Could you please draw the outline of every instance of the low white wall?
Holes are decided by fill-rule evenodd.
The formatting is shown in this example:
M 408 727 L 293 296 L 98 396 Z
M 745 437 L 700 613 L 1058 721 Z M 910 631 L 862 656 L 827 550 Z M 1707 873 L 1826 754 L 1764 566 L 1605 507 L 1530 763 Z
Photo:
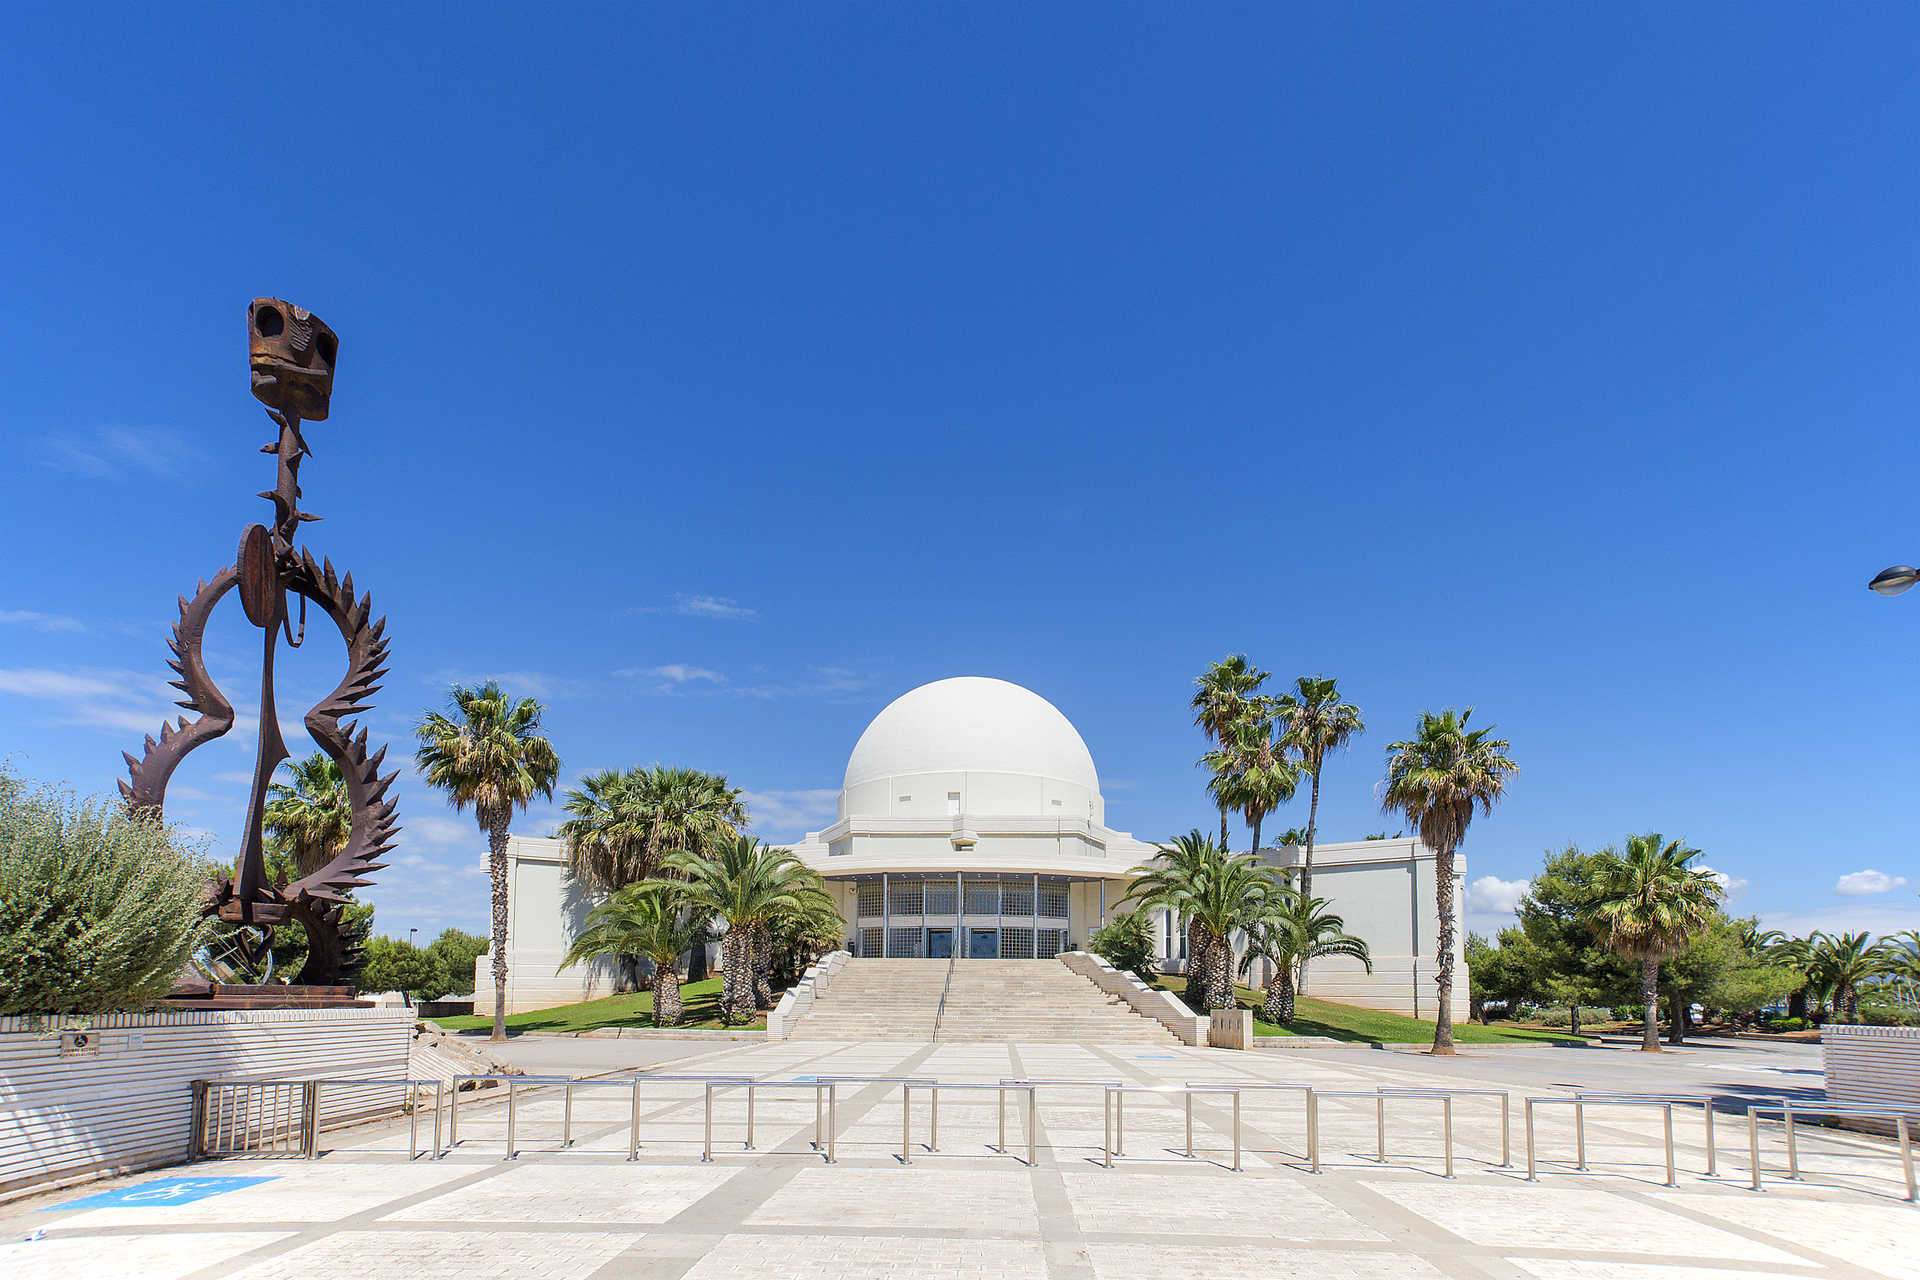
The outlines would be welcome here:
M 1208 1015 L 1208 1043 L 1210 1047 L 1242 1050 L 1251 1049 L 1254 1040 L 1253 1013 L 1249 1009 L 1222 1009 Z
M 832 981 L 851 957 L 849 951 L 840 950 L 830 953 L 808 969 L 799 983 L 785 993 L 768 1016 L 766 1038 L 770 1040 L 785 1039 L 791 1034 L 795 1022 L 812 1008 L 818 993 L 828 989 Z
M 1199 1046 L 1207 1043 L 1209 1018 L 1195 1014 L 1169 992 L 1149 987 L 1131 974 L 1116 969 L 1095 953 L 1078 951 L 1062 953 L 1057 958 L 1072 971 L 1092 981 L 1103 991 L 1123 999 L 1137 1012 L 1162 1023 L 1185 1044 Z
M 263 1076 L 293 1079 L 328 1076 L 391 1077 L 407 1075 L 412 1010 L 351 1008 L 229 1011 L 111 1015 L 93 1019 L 87 1029 L 97 1048 L 64 1055 L 58 1031 L 33 1029 L 28 1019 L 0 1017 L 0 1200 L 35 1188 L 180 1161 L 188 1157 L 192 1115 L 192 1081 L 230 1076 Z
M 1829 1024 L 1822 1027 L 1821 1038 L 1826 1094 L 1830 1101 L 1892 1107 L 1920 1114 L 1920 1028 L 1854 1026 Z M 1893 1122 L 1864 1119 L 1849 1125 L 1884 1133 L 1893 1132 Z

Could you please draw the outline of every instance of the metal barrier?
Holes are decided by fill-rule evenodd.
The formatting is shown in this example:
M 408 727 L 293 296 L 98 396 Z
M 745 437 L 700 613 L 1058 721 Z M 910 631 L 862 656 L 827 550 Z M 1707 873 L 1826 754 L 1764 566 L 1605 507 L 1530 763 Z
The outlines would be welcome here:
M 1401 1096 L 1446 1096 L 1450 1098 L 1469 1097 L 1498 1097 L 1500 1101 L 1501 1127 L 1501 1159 L 1497 1167 L 1509 1167 L 1511 1163 L 1510 1130 L 1510 1095 L 1508 1090 L 1469 1088 L 1430 1089 L 1414 1088 L 1394 1088 L 1380 1087 L 1377 1092 L 1388 1097 Z M 1450 1149 L 1451 1130 L 1449 1125 L 1447 1135 Z
M 938 1151 L 938 1099 L 941 1090 L 991 1090 L 997 1093 L 996 1107 L 999 1124 L 999 1143 L 994 1149 L 1005 1155 L 1007 1149 L 1005 1127 L 1005 1095 L 1010 1091 L 1027 1093 L 1026 1131 L 1028 1152 L 1026 1162 L 1030 1168 L 1037 1163 L 1037 1086 L 1032 1084 L 988 1083 L 956 1083 L 927 1080 L 906 1080 L 902 1082 L 902 1126 L 901 1163 L 910 1164 L 911 1095 L 914 1089 L 924 1089 L 930 1092 L 930 1124 L 927 1151 Z
M 1530 1097 L 1525 1100 L 1525 1116 L 1527 1159 L 1527 1180 L 1537 1181 L 1534 1130 L 1534 1106 L 1539 1105 L 1570 1105 L 1575 1109 L 1577 1156 L 1576 1168 L 1586 1171 L 1585 1110 L 1591 1106 L 1651 1106 L 1661 1108 L 1663 1113 L 1666 1174 L 1666 1186 L 1676 1186 L 1676 1176 L 1673 1135 L 1673 1102 L 1655 1098 L 1627 1097 Z
M 1773 1104 L 1756 1103 L 1748 1107 L 1751 1190 L 1761 1191 L 1762 1169 L 1759 1141 L 1759 1121 L 1762 1113 L 1777 1112 L 1781 1114 L 1786 1137 L 1790 1181 L 1800 1179 L 1794 1124 L 1795 1115 L 1813 1115 L 1827 1117 L 1860 1117 L 1890 1119 L 1894 1121 L 1909 1203 L 1920 1201 L 1920 1185 L 1916 1185 L 1916 1174 L 1912 1151 L 1908 1116 L 1916 1113 L 1913 1109 L 1885 1108 L 1862 1104 L 1835 1103 L 1809 1104 L 1783 1099 Z
M 712 1163 L 714 1091 L 721 1088 L 745 1089 L 748 1097 L 747 1124 L 744 1149 L 753 1151 L 754 1101 L 758 1089 L 765 1088 L 810 1088 L 815 1091 L 816 1113 L 816 1131 L 812 1146 L 817 1150 L 824 1150 L 825 1163 L 836 1163 L 835 1145 L 837 1085 L 833 1080 L 815 1077 L 784 1080 L 762 1080 L 747 1078 L 707 1079 L 705 1086 L 703 1163 Z M 821 1110 L 821 1093 L 825 1095 L 824 1136 L 822 1131 Z
M 1298 1084 L 1251 1081 L 1196 1081 L 1190 1080 L 1184 1083 L 1190 1086 L 1219 1087 L 1229 1087 L 1244 1092 L 1269 1092 L 1288 1091 L 1310 1096 L 1314 1090 L 1312 1086 Z M 1311 1157 L 1313 1145 L 1313 1130 L 1309 1122 L 1309 1154 Z
M 1325 1097 L 1369 1099 L 1375 1103 L 1377 1163 L 1386 1164 L 1386 1101 L 1393 1096 L 1440 1098 L 1443 1104 L 1443 1147 L 1446 1178 L 1453 1178 L 1452 1119 L 1452 1092 L 1443 1090 L 1398 1090 L 1391 1092 L 1379 1089 L 1372 1091 L 1310 1089 L 1307 1098 L 1310 1173 L 1319 1173 L 1321 1169 L 1319 1154 L 1319 1101 Z
M 1717 1177 L 1717 1152 L 1715 1134 L 1714 1103 L 1723 1098 L 1730 1101 L 1744 1101 L 1728 1095 L 1696 1094 L 1667 1094 L 1618 1091 L 1582 1091 L 1573 1096 L 1580 1101 L 1623 1101 L 1671 1103 L 1677 1106 L 1698 1106 L 1702 1108 L 1706 1157 L 1706 1177 Z
M 630 1117 L 629 1161 L 637 1161 L 640 1146 L 639 1137 L 641 1122 L 642 1084 L 652 1082 L 668 1082 L 673 1081 L 706 1083 L 718 1080 L 748 1082 L 754 1078 L 747 1075 L 728 1075 L 665 1073 L 636 1074 L 631 1079 L 632 1095 Z M 709 1099 L 709 1131 L 710 1127 L 710 1103 Z M 750 1093 L 749 1098 L 750 1110 L 752 1098 Z
M 1204 1094 L 1230 1094 L 1233 1100 L 1233 1171 L 1242 1171 L 1241 1144 L 1241 1092 L 1237 1085 L 1167 1085 L 1111 1084 L 1106 1086 L 1103 1098 L 1103 1154 L 1105 1167 L 1112 1168 L 1114 1154 L 1124 1155 L 1124 1098 L 1129 1092 L 1170 1096 L 1184 1096 L 1186 1117 L 1186 1158 L 1194 1157 L 1192 1098 Z
M 419 1157 L 419 1094 L 428 1087 L 433 1091 L 434 1155 L 441 1154 L 440 1103 L 441 1081 L 404 1078 L 323 1078 L 300 1080 L 237 1077 L 193 1082 L 192 1154 L 197 1157 L 248 1155 L 317 1158 L 324 1086 L 404 1089 L 402 1105 L 409 1115 L 409 1160 Z
M 449 1110 L 449 1134 L 447 1149 L 458 1146 L 458 1109 L 460 1086 L 463 1081 L 507 1081 L 507 1110 L 505 1160 L 517 1159 L 517 1096 L 520 1085 L 540 1086 L 563 1085 L 567 1087 L 567 1102 L 563 1133 L 563 1146 L 570 1144 L 571 1098 L 572 1076 L 537 1076 L 502 1074 L 457 1074 L 452 1077 Z

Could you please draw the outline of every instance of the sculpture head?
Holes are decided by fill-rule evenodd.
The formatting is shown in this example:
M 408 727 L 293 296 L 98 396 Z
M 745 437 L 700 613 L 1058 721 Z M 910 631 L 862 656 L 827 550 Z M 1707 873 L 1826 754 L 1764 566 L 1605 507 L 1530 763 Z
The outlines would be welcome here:
M 337 350 L 337 337 L 328 325 L 307 311 L 277 298 L 256 298 L 248 307 L 249 348 L 253 395 L 265 405 L 304 420 L 320 421 L 327 418 Z

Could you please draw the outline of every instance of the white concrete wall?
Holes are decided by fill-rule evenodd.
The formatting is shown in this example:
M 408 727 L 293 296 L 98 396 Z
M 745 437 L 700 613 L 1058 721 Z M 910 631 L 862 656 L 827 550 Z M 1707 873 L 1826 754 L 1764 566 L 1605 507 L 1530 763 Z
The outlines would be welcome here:
M 1104 803 L 1098 793 L 1069 781 L 1029 774 L 981 771 L 943 772 L 938 771 L 887 776 L 858 781 L 841 793 L 838 816 L 947 818 L 957 809 L 960 814 L 1016 814 L 1083 819 L 1097 823 L 1104 822 Z
M 97 1050 L 64 1056 L 58 1032 L 38 1031 L 25 1018 L 0 1018 L 0 1198 L 84 1178 L 182 1161 L 189 1155 L 193 1080 L 242 1075 L 297 1079 L 325 1076 L 400 1077 L 407 1075 L 413 1011 L 348 1008 L 111 1015 L 91 1020 Z
M 1826 1092 L 1831 1101 L 1900 1108 L 1920 1116 L 1920 1028 L 1849 1026 L 1829 1023 L 1822 1028 L 1821 1039 Z M 1891 1121 L 1861 1120 L 1858 1127 L 1889 1134 L 1894 1129 Z

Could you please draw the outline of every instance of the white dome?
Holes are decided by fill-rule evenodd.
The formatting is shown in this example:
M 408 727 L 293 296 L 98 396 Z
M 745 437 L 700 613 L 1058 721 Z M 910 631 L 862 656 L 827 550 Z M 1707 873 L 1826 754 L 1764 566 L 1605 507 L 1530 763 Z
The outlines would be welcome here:
M 1024 687 L 998 679 L 971 676 L 944 679 L 910 690 L 883 709 L 864 731 L 851 753 L 844 776 L 843 793 L 861 784 L 886 778 L 925 773 L 1023 775 L 1067 783 L 1096 795 L 1100 787 L 1091 754 L 1072 723 L 1048 701 Z

